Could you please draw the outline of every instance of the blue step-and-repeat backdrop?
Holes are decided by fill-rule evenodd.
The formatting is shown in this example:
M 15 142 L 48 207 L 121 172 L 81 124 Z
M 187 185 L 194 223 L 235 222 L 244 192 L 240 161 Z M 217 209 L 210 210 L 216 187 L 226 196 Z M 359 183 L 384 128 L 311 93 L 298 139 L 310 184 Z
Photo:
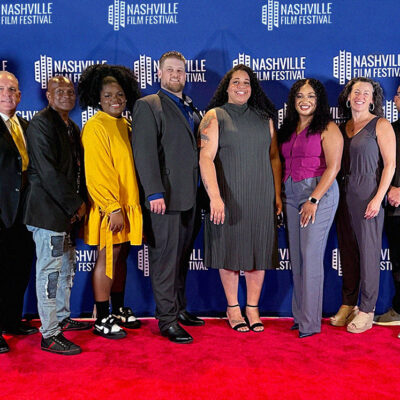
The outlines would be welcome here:
M 347 80 L 356 76 L 367 76 L 379 81 L 385 92 L 385 115 L 391 121 L 398 119 L 392 98 L 400 81 L 400 34 L 397 26 L 400 7 L 399 0 L 333 0 L 329 1 L 255 0 L 85 0 L 21 1 L 1 0 L 0 5 L 0 69 L 11 71 L 18 77 L 22 94 L 18 113 L 28 119 L 46 105 L 45 92 L 48 78 L 56 74 L 66 75 L 76 84 L 84 68 L 95 63 L 121 64 L 133 68 L 139 80 L 143 96 L 159 90 L 157 74 L 157 60 L 164 51 L 175 49 L 181 51 L 187 59 L 187 83 L 186 90 L 200 110 L 204 110 L 223 75 L 237 63 L 247 64 L 255 71 L 265 91 L 279 109 L 279 121 L 283 118 L 289 89 L 296 79 L 315 76 L 326 85 L 333 116 L 337 118 L 337 97 Z M 203 262 L 202 232 L 200 232 L 191 258 L 187 284 L 188 308 L 203 315 L 215 315 L 225 310 L 226 304 L 218 271 L 207 269 Z M 280 269 L 267 272 L 260 304 L 261 311 L 266 315 L 290 316 L 291 310 L 291 290 L 290 257 L 283 228 L 279 233 Z M 131 249 L 125 302 L 139 315 L 153 315 L 154 305 L 149 276 L 147 248 Z M 90 313 L 93 309 L 91 277 L 97 252 L 79 241 L 77 248 L 77 272 L 71 300 L 73 316 Z M 329 238 L 325 259 L 324 313 L 329 314 L 336 311 L 341 302 L 341 267 L 334 226 Z M 381 281 L 377 312 L 383 312 L 389 307 L 393 293 L 390 257 L 385 238 L 382 246 Z M 37 313 L 33 278 L 26 294 L 25 313 Z M 93 113 L 92 109 L 79 110 L 78 105 L 70 115 L 81 127 Z M 243 277 L 240 282 L 240 301 L 245 303 L 245 286 Z

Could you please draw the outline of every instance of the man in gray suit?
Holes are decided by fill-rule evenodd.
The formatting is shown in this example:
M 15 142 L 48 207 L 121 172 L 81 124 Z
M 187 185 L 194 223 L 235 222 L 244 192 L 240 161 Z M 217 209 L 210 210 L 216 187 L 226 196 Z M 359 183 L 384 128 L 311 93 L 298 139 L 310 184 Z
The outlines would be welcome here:
M 195 133 L 200 120 L 199 114 L 188 97 L 183 92 L 186 80 L 185 59 L 181 53 L 171 50 L 160 57 L 158 75 L 161 82 L 161 89 L 157 94 L 144 97 L 136 102 L 133 112 L 133 130 L 132 141 L 135 163 L 141 187 L 144 218 L 144 228 L 149 248 L 150 273 L 156 306 L 156 315 L 161 333 L 175 343 L 190 343 L 194 339 L 179 324 L 194 326 L 204 325 L 204 321 L 186 311 L 185 283 L 193 238 L 198 180 L 198 162 L 197 143 Z

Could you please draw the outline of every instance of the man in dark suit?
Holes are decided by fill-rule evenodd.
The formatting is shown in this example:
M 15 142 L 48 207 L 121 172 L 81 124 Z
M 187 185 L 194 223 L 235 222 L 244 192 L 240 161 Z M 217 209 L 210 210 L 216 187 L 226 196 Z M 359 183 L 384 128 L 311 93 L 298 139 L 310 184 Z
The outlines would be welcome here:
M 31 232 L 36 246 L 36 291 L 38 302 L 38 310 L 42 325 L 40 329 L 42 336 L 41 346 L 42 350 L 65 355 L 79 354 L 82 348 L 64 338 L 63 331 L 90 329 L 90 324 L 71 320 L 70 315 L 70 295 L 75 272 L 76 258 L 75 249 L 73 241 L 74 223 L 79 221 L 85 213 L 83 170 L 79 128 L 69 117 L 69 112 L 74 108 L 76 97 L 74 87 L 70 80 L 60 75 L 49 79 L 46 95 L 49 105 L 34 116 L 29 125 L 27 134 L 30 164 L 28 170 L 28 184 L 24 217 L 24 221 Z
M 389 204 L 385 207 L 385 230 L 387 235 L 390 252 L 390 258 L 392 265 L 392 273 L 395 289 L 395 294 L 392 301 L 392 306 L 387 312 L 382 315 L 375 317 L 375 323 L 379 325 L 386 325 L 391 326 L 396 325 L 400 325 L 400 206 L 400 120 L 399 118 L 397 121 L 392 123 L 393 128 L 396 136 L 396 169 L 387 196 Z M 394 102 L 398 111 L 400 112 L 400 86 L 399 86 L 394 97 Z
M 5 71 L 0 71 L 0 353 L 8 352 L 9 348 L 1 333 L 27 335 L 36 333 L 38 329 L 21 322 L 24 294 L 29 280 L 34 248 L 31 234 L 22 223 L 23 200 L 26 184 L 26 174 L 28 159 L 25 134 L 28 122 L 22 118 L 16 116 L 15 112 L 21 98 L 18 81 L 14 75 Z
M 161 89 L 157 94 L 144 97 L 136 102 L 133 112 L 133 130 L 132 141 L 135 164 L 142 190 L 144 219 L 144 228 L 149 248 L 150 275 L 156 306 L 156 315 L 162 335 L 177 343 L 190 343 L 194 339 L 177 323 L 193 326 L 203 325 L 204 321 L 198 318 L 186 310 L 185 283 L 192 243 L 196 210 L 196 195 L 198 183 L 198 163 L 197 144 L 195 133 L 200 118 L 190 99 L 182 93 L 186 82 L 185 59 L 181 53 L 171 50 L 160 57 L 158 75 L 161 82 Z

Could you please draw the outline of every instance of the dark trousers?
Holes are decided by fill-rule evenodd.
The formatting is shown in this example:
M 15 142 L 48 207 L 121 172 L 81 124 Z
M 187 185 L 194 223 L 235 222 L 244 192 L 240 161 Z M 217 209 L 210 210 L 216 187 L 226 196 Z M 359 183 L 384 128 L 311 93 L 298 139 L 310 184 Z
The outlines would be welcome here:
M 20 212 L 16 223 L 9 228 L 0 227 L 0 330 L 15 327 L 20 321 L 22 317 L 24 294 L 28 284 L 29 280 L 34 251 L 34 244 L 32 239 L 32 235 L 21 222 Z
M 357 204 L 348 204 L 350 203 L 345 194 L 341 194 L 339 204 L 337 215 L 337 230 L 343 281 L 342 291 L 343 303 L 341 304 L 355 306 L 358 302 L 358 298 L 360 293 L 360 311 L 373 313 L 379 292 L 380 260 L 384 214 L 382 208 L 377 216 L 369 220 L 364 218 L 366 206 Z
M 394 282 L 395 290 L 395 294 L 392 301 L 392 306 L 395 311 L 400 314 L 400 216 L 385 216 L 385 229 L 388 240 L 390 253 L 390 258 L 392 265 L 392 274 Z
M 193 237 L 195 217 L 195 208 L 181 212 L 170 212 L 163 215 L 151 213 L 146 209 L 144 212 L 144 226 L 149 248 L 150 275 L 151 279 L 153 292 L 156 304 L 156 311 L 155 315 L 159 322 L 159 328 L 162 330 L 167 328 L 177 320 L 178 313 L 186 309 L 185 284 L 193 242 Z

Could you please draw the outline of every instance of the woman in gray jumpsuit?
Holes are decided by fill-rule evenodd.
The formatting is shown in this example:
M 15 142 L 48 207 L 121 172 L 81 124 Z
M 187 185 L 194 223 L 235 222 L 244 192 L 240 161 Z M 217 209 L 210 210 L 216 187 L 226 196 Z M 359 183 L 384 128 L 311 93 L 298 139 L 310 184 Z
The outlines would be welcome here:
M 340 190 L 340 199 L 337 220 L 338 236 L 343 278 L 342 296 L 344 301 L 337 314 L 330 319 L 333 326 L 343 326 L 347 324 L 347 331 L 354 333 L 361 333 L 371 328 L 379 289 L 379 266 L 384 214 L 381 204 L 388 189 L 394 173 L 396 144 L 393 130 L 389 122 L 382 117 L 383 113 L 382 107 L 383 93 L 380 84 L 368 78 L 359 77 L 349 81 L 339 96 L 339 110 L 347 121 L 340 126 L 344 141 L 344 148 L 339 182 Z M 357 306 L 359 295 L 360 299 L 359 308 Z

